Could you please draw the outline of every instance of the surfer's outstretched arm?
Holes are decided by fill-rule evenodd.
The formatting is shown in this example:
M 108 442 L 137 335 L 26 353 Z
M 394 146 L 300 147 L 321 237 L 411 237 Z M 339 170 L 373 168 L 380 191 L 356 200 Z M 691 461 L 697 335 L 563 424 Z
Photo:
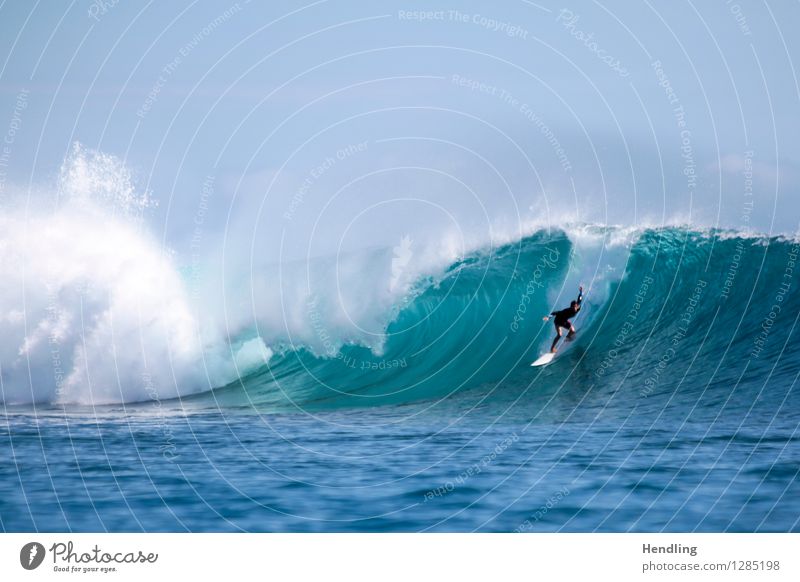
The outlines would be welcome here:
M 578 296 L 576 300 L 578 305 L 579 305 L 582 303 L 583 295 L 583 287 L 581 284 L 579 287 L 579 292 Z

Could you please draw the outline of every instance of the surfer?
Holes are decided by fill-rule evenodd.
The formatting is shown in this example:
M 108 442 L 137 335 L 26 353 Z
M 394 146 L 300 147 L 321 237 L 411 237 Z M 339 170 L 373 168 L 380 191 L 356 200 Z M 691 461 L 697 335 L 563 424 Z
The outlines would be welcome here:
M 542 320 L 548 321 L 552 315 L 555 317 L 554 323 L 557 335 L 554 339 L 551 348 L 551 353 L 556 353 L 557 349 L 557 345 L 562 336 L 562 328 L 569 330 L 566 340 L 571 340 L 576 331 L 570 320 L 578 313 L 581 307 L 583 286 L 579 286 L 579 293 L 577 299 L 572 301 L 569 307 L 559 311 L 552 312 L 549 316 L 545 316 Z

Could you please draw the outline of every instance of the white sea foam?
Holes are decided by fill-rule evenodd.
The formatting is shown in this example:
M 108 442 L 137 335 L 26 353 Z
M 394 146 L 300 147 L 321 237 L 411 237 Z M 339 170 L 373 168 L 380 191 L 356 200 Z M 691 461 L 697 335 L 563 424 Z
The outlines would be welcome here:
M 90 153 L 77 146 L 64 164 L 59 181 L 59 204 L 19 204 L 0 215 L 0 320 L 3 324 L 0 351 L 2 371 L 2 400 L 7 403 L 54 402 L 104 403 L 164 399 L 202 389 L 209 381 L 198 374 L 203 348 L 183 284 L 169 253 L 141 228 L 135 219 L 152 201 L 135 193 L 128 173 L 115 157 Z

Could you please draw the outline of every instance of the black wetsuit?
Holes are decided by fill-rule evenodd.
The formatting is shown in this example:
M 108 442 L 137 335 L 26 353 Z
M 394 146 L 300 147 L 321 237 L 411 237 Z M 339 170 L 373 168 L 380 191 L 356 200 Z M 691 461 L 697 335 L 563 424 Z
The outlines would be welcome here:
M 570 329 L 572 324 L 571 325 L 570 319 L 578 314 L 578 309 L 571 306 L 565 309 L 551 313 L 551 315 L 555 317 L 554 323 L 556 327 L 560 327 Z M 582 301 L 582 292 L 580 292 L 576 301 L 578 308 Z

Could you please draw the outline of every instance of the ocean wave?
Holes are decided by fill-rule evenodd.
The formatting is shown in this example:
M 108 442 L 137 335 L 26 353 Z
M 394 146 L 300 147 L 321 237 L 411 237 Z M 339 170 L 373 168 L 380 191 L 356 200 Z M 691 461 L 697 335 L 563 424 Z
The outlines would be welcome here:
M 120 161 L 76 148 L 61 170 L 57 205 L 31 212 L 27 207 L 0 216 L 0 318 L 4 331 L 0 346 L 0 388 L 4 404 L 100 404 L 171 401 L 174 406 L 255 406 L 277 409 L 378 405 L 447 397 L 469 389 L 495 390 L 509 384 L 552 388 L 567 379 L 588 386 L 598 382 L 646 399 L 670 392 L 698 372 L 689 365 L 698 357 L 719 369 L 712 382 L 737 382 L 735 375 L 786 374 L 798 367 L 797 357 L 770 371 L 780 357 L 798 306 L 796 238 L 682 226 L 632 227 L 581 224 L 554 229 L 533 223 L 470 246 L 418 247 L 408 238 L 391 247 L 270 266 L 217 281 L 213 264 L 204 265 L 204 282 L 147 231 L 141 218 L 152 199 L 136 193 Z M 580 333 L 548 368 L 532 371 L 528 364 L 549 346 L 554 328 L 541 317 L 569 303 L 582 282 L 587 289 L 585 307 L 575 321 Z M 744 372 L 726 362 L 748 361 Z
M 387 324 L 383 348 L 378 354 L 362 345 L 343 345 L 329 354 L 319 354 L 304 346 L 284 345 L 267 365 L 214 394 L 214 404 L 308 409 L 344 406 L 368 406 L 443 398 L 474 387 L 490 393 L 510 384 L 531 386 L 533 390 L 552 390 L 567 382 L 625 392 L 637 402 L 681 392 L 736 385 L 770 374 L 776 388 L 787 371 L 800 368 L 799 358 L 784 351 L 800 306 L 794 283 L 798 242 L 782 237 L 731 236 L 730 232 L 673 227 L 629 232 L 622 238 L 618 228 L 580 226 L 576 231 L 541 231 L 488 253 L 479 252 L 450 265 L 441 278 L 431 279 Z M 548 347 L 553 334 L 552 324 L 542 322 L 541 316 L 570 302 L 580 281 L 588 287 L 585 306 L 575 322 L 580 334 L 549 367 L 537 374 L 528 364 Z

